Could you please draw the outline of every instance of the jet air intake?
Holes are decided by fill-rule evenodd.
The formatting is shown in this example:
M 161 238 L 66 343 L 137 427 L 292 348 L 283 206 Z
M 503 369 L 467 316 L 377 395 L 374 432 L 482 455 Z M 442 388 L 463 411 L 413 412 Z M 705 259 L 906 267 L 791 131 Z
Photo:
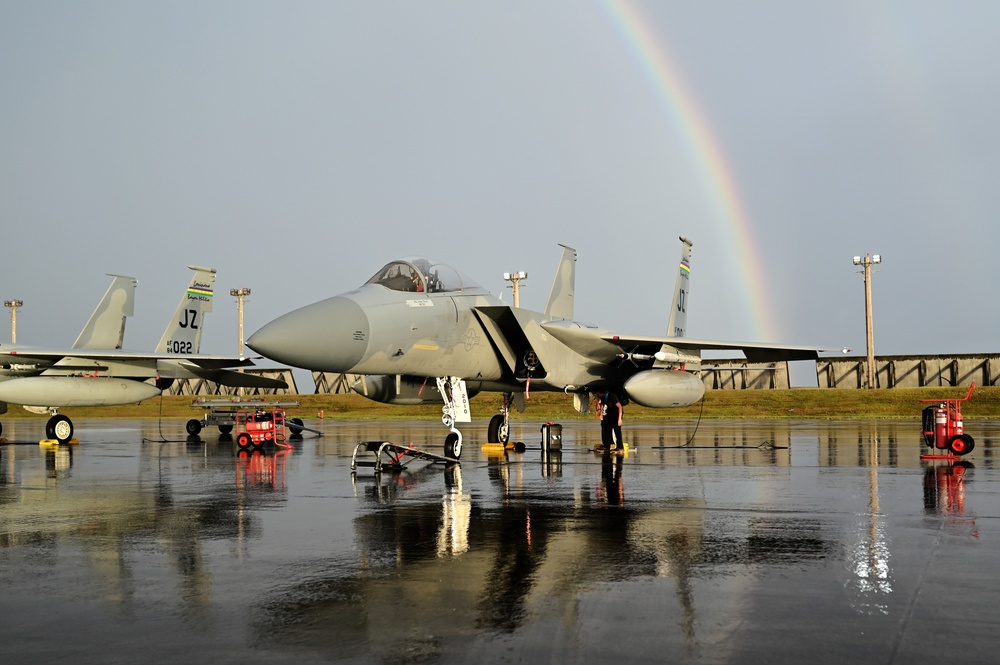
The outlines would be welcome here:
M 400 405 L 443 404 L 443 400 L 437 387 L 436 379 L 416 376 L 396 375 L 362 375 L 351 387 L 353 391 L 369 399 L 382 403 Z M 469 387 L 467 396 L 472 397 L 480 391 Z
M 684 407 L 695 403 L 703 397 L 706 388 L 700 378 L 688 372 L 672 370 L 647 370 L 635 374 L 625 382 L 623 388 L 629 399 L 642 406 L 656 408 Z

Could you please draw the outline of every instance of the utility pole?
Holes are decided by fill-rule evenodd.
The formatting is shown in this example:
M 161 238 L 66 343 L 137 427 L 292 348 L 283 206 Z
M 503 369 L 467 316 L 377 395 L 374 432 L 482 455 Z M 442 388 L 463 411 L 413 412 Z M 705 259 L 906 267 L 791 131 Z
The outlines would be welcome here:
M 503 279 L 512 282 L 513 300 L 513 307 L 519 307 L 519 285 L 521 281 L 526 279 L 528 275 L 525 271 L 519 271 L 515 272 L 507 272 L 503 273 Z
M 881 255 L 866 254 L 865 256 L 855 256 L 853 260 L 854 265 L 859 265 L 863 267 L 865 294 L 866 328 L 867 362 L 865 382 L 867 388 L 876 388 L 876 377 L 873 338 L 872 306 L 871 289 L 871 266 L 881 263 Z
M 14 300 L 8 300 L 4 301 L 4 305 L 11 310 L 11 343 L 16 344 L 16 310 L 23 305 L 23 301 L 18 299 Z

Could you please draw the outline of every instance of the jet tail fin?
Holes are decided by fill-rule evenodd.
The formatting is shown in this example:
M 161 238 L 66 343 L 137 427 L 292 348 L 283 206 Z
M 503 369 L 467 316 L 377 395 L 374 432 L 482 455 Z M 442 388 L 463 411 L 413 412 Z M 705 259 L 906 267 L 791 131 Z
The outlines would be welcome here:
M 72 349 L 106 350 L 122 348 L 126 322 L 134 313 L 134 300 L 137 281 L 133 276 L 108 275 L 114 278 L 107 291 L 74 343 Z
M 212 311 L 212 306 L 216 273 L 215 269 L 188 265 L 195 273 L 155 350 L 156 353 L 199 354 L 204 314 Z
M 560 244 L 563 251 L 552 285 L 544 313 L 547 319 L 559 319 L 572 320 L 574 315 L 575 281 L 575 266 L 578 252 L 573 248 Z
M 689 292 L 690 264 L 693 242 L 683 236 L 679 236 L 682 243 L 681 255 L 670 314 L 666 333 L 667 337 L 685 337 L 686 329 L 687 305 Z

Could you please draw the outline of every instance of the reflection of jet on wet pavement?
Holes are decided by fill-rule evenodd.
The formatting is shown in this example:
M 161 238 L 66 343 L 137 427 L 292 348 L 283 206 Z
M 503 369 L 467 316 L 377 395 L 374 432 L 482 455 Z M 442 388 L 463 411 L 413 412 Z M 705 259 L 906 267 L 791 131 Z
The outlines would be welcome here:
M 682 640 L 690 644 L 712 637 L 695 635 L 697 597 L 691 582 L 733 564 L 797 565 L 827 557 L 836 547 L 814 519 L 747 517 L 743 530 L 728 527 L 707 533 L 705 500 L 689 497 L 631 505 L 618 490 L 627 480 L 628 470 L 611 461 L 611 469 L 597 472 L 586 489 L 575 497 L 528 500 L 515 494 L 487 509 L 463 490 L 461 466 L 448 468 L 439 499 L 426 498 L 428 486 L 440 482 L 441 472 L 360 480 L 358 495 L 374 507 L 354 520 L 357 561 L 332 564 L 335 573 L 291 588 L 268 600 L 260 625 L 270 643 L 309 644 L 321 652 L 337 653 L 346 659 L 367 656 L 391 659 L 418 652 L 428 656 L 447 648 L 446 643 L 484 633 L 510 633 L 542 614 L 556 616 L 569 631 L 580 629 L 590 620 L 580 599 L 605 585 L 660 578 L 671 589 Z M 489 471 L 495 484 L 507 484 L 499 465 Z M 391 503 L 391 510 L 377 509 L 375 504 Z
M 95 483 L 90 488 L 65 481 L 73 473 L 73 446 L 45 448 L 41 466 L 22 462 L 14 466 L 9 452 L 4 455 L 5 463 L 17 469 L 17 475 L 0 484 L 0 510 L 5 518 L 1 549 L 26 544 L 48 544 L 55 550 L 79 548 L 87 554 L 83 559 L 98 581 L 99 595 L 125 607 L 149 602 L 141 585 L 146 574 L 135 570 L 144 564 L 134 555 L 137 542 L 151 538 L 156 544 L 154 556 L 162 556 L 178 579 L 185 613 L 206 620 L 212 598 L 212 580 L 208 561 L 203 552 L 208 541 L 235 541 L 240 554 L 260 535 L 260 520 L 255 511 L 286 500 L 283 469 L 284 456 L 255 450 L 254 455 L 236 456 L 228 447 L 171 445 L 143 446 L 138 483 Z M 190 474 L 212 476 L 220 472 L 232 482 L 193 483 L 177 470 L 164 468 L 186 466 Z

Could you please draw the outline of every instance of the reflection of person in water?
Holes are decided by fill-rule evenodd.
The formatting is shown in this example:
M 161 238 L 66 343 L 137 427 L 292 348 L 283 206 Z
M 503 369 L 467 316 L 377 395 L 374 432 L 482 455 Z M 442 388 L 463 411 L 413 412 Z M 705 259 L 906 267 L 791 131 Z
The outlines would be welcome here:
M 621 474 L 622 460 L 620 456 L 605 455 L 602 462 L 602 475 L 605 491 L 605 498 L 608 505 L 623 505 L 624 499 L 624 495 Z

